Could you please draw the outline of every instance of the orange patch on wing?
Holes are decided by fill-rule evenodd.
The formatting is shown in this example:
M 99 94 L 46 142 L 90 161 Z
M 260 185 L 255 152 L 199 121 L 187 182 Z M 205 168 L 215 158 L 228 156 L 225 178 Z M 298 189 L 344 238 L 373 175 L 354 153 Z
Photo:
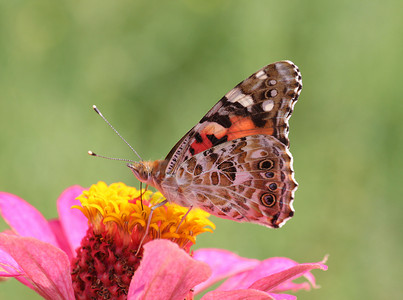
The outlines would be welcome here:
M 268 119 L 266 126 L 262 128 L 257 127 L 250 118 L 237 116 L 232 116 L 230 119 L 233 125 L 225 131 L 228 136 L 228 140 L 232 140 L 247 136 L 260 134 L 273 135 L 274 131 L 272 122 Z
M 191 144 L 191 146 L 194 150 L 194 154 L 197 154 L 212 147 L 212 143 L 208 140 L 207 140 L 204 142 L 200 143 L 196 142 L 196 141 Z
M 202 129 L 201 135 L 211 135 L 211 134 L 215 135 L 218 139 L 222 138 L 225 134 L 227 130 L 224 127 L 217 123 L 209 123 L 206 127 Z
M 216 123 L 208 123 L 199 133 L 202 139 L 202 142 L 198 143 L 200 142 L 194 141 L 191 145 L 191 146 L 195 151 L 194 155 L 195 154 L 196 154 L 211 148 L 213 145 L 211 141 L 207 138 L 207 135 L 213 135 L 217 137 L 218 139 L 224 136 L 226 131 L 226 129 L 222 126 Z
M 208 139 L 207 135 L 214 135 L 218 139 L 220 139 L 227 135 L 227 141 L 229 141 L 243 137 L 260 134 L 273 135 L 274 132 L 272 120 L 268 120 L 265 127 L 261 128 L 257 127 L 250 118 L 246 117 L 236 116 L 231 116 L 230 119 L 232 126 L 228 128 L 226 128 L 219 124 L 214 122 L 209 123 L 203 128 L 199 131 L 202 141 L 200 142 L 195 141 L 191 144 L 191 148 L 193 148 L 195 154 L 202 152 L 214 146 L 212 142 Z

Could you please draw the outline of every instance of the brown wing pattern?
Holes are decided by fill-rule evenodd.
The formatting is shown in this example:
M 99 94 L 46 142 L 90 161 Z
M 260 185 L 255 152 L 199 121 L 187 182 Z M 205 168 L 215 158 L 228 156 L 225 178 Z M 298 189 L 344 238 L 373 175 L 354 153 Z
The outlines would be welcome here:
M 302 87 L 301 75 L 296 65 L 289 61 L 281 61 L 266 66 L 243 81 L 229 92 L 202 118 L 200 122 L 181 139 L 170 152 L 166 158 L 168 162 L 166 173 L 174 173 L 182 163 L 197 154 L 220 144 L 243 137 L 260 134 L 272 136 L 287 147 L 289 143 L 288 136 L 288 120 L 291 115 L 294 105 L 298 98 Z
M 219 145 L 195 155 L 180 165 L 175 177 L 178 184 L 174 191 L 171 185 L 163 187 L 170 194 L 175 194 L 179 189 L 183 198 L 190 203 L 201 208 L 214 215 L 242 222 L 252 222 L 274 228 L 282 226 L 294 213 L 292 205 L 297 184 L 294 179 L 292 165 L 292 158 L 286 146 L 273 137 L 265 135 L 254 135 L 236 139 Z

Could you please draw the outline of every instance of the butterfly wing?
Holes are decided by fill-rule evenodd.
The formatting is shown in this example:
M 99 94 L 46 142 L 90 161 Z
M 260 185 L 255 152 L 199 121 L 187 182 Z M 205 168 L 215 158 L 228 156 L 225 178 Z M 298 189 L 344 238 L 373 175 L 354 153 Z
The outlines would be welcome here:
M 288 120 L 292 112 L 294 105 L 297 100 L 302 87 L 301 75 L 296 65 L 289 61 L 281 61 L 266 66 L 243 81 L 229 92 L 205 115 L 197 125 L 193 128 L 175 145 L 166 158 L 168 162 L 166 173 L 173 174 L 183 162 L 196 154 L 225 142 L 252 135 L 263 134 L 272 136 L 287 147 L 289 143 L 288 136 Z
M 174 201 L 178 199 L 189 202 L 179 203 L 186 206 L 197 206 L 216 216 L 242 222 L 253 222 L 273 228 L 277 228 L 283 225 L 294 213 L 292 203 L 297 185 L 294 179 L 292 165 L 292 157 L 285 145 L 272 136 L 266 135 L 252 135 L 223 143 L 195 155 L 181 164 L 176 173 L 170 178 L 171 182 L 163 183 L 163 188 L 167 196 Z M 176 184 L 171 184 L 173 179 Z

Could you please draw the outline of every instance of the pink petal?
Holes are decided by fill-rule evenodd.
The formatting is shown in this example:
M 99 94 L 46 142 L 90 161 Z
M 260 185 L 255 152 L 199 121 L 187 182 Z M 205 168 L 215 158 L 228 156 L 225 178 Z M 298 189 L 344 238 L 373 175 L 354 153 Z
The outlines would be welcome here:
M 66 254 L 58 248 L 51 245 L 30 237 L 22 237 L 4 234 L 0 234 L 0 247 L 10 255 L 16 261 L 26 277 L 32 284 L 34 290 L 39 294 L 46 299 L 74 299 L 72 284 L 70 273 L 70 266 L 68 258 Z M 20 277 L 15 278 L 19 280 Z
M 0 250 L 0 277 L 13 277 L 20 276 L 22 272 L 22 271 L 19 266 L 11 256 L 6 252 L 1 249 Z
M 251 288 L 252 284 L 261 279 L 277 273 L 294 267 L 299 265 L 298 263 L 288 258 L 275 257 L 277 258 L 270 258 L 263 261 L 254 269 L 237 275 L 230 278 L 221 285 L 217 290 L 223 290 L 246 289 Z M 307 289 L 308 287 L 307 283 L 297 284 L 291 282 L 291 279 L 286 279 L 284 279 L 276 285 L 275 291 L 281 291 L 290 289 L 294 290 L 303 289 Z M 293 279 L 304 274 L 298 274 Z M 269 289 L 264 289 L 265 291 L 269 291 Z M 312 280 L 312 276 L 308 278 Z M 313 285 L 314 285 L 314 281 L 312 281 Z
M 144 255 L 139 267 L 133 276 L 129 290 L 128 299 L 150 299 L 154 300 L 177 299 L 185 299 L 190 290 L 210 276 L 211 270 L 205 263 L 197 261 L 192 258 L 175 244 L 169 241 L 160 239 L 149 242 L 144 245 Z
M 60 221 L 56 219 L 52 220 L 49 220 L 49 224 L 57 240 L 60 249 L 64 251 L 68 256 L 70 260 L 71 262 L 71 260 L 75 255 L 71 249 L 70 245 L 68 242 L 68 237 L 65 236 L 65 233 L 62 226 Z
M 84 189 L 80 186 L 76 185 L 66 189 L 59 197 L 57 201 L 57 206 L 59 217 L 64 233 L 68 240 L 70 247 L 71 251 L 75 256 L 75 250 L 80 246 L 82 238 L 86 235 L 86 232 L 88 228 L 88 219 L 84 216 L 82 212 L 77 209 L 70 208 L 74 205 L 80 205 L 79 201 L 74 199 L 81 194 Z
M 209 286 L 223 279 L 244 271 L 249 270 L 257 266 L 260 262 L 255 259 L 250 259 L 241 257 L 231 252 L 226 250 L 216 249 L 199 249 L 194 252 L 193 258 L 199 261 L 207 263 L 210 267 L 212 271 L 212 274 L 210 278 L 195 287 L 195 295 Z
M 310 290 L 311 286 L 316 288 L 315 277 L 309 272 L 302 275 L 309 281 L 298 284 L 291 281 L 291 280 L 283 282 L 277 286 L 273 291 L 277 292 L 282 291 L 286 291 L 290 290 L 295 291 L 303 289 L 306 290 Z M 292 267 L 298 265 L 298 263 L 288 258 L 280 257 L 276 257 L 265 260 L 265 264 L 261 267 L 265 268 L 270 269 L 272 273 L 278 272 Z M 326 256 L 322 263 L 326 261 L 327 257 Z
M 271 300 L 275 299 L 268 294 L 262 291 L 254 290 L 248 289 L 250 290 L 244 290 L 222 291 L 213 291 L 209 292 L 201 298 L 203 299 L 201 300 Z
M 291 291 L 306 290 L 310 290 L 312 285 L 312 287 L 316 287 L 315 285 L 309 282 L 295 283 L 291 280 L 289 280 L 284 282 L 283 282 L 274 288 L 271 292 L 276 292 Z M 305 277 L 309 273 L 305 273 L 305 274 L 301 276 Z M 309 274 L 313 276 L 310 272 Z
M 25 277 L 25 273 L 14 259 L 6 252 L 1 249 L 0 250 L 0 277 L 12 277 L 16 278 L 25 285 L 31 288 L 31 289 L 35 289 L 34 288 L 29 280 Z
M 306 263 L 304 264 L 300 264 L 283 271 L 276 273 L 261 279 L 252 284 L 249 288 L 260 290 L 269 291 L 275 289 L 279 285 L 284 282 L 288 280 L 292 280 L 301 276 L 313 269 L 327 270 L 327 266 L 321 263 Z
M 275 300 L 296 300 L 297 298 L 296 296 L 287 294 L 275 294 L 269 293 L 270 296 Z
M 56 246 L 59 246 L 47 221 L 38 210 L 37 210 L 31 205 L 22 199 L 14 195 L 0 191 L 0 212 L 7 223 L 15 232 L 21 236 L 28 237 L 33 237 Z

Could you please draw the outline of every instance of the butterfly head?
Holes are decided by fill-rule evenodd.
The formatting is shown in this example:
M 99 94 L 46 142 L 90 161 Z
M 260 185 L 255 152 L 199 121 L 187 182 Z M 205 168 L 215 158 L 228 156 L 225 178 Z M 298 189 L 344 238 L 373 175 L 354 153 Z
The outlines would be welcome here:
M 164 171 L 166 166 L 166 161 L 144 161 L 129 163 L 127 165 L 132 171 L 138 180 L 147 184 L 149 184 L 157 188 L 159 188 L 161 182 L 164 177 L 165 173 Z
M 148 183 L 150 179 L 152 171 L 151 165 L 147 163 L 149 162 L 134 162 L 132 163 L 128 163 L 127 166 L 131 169 L 133 173 L 139 181 L 143 182 Z

